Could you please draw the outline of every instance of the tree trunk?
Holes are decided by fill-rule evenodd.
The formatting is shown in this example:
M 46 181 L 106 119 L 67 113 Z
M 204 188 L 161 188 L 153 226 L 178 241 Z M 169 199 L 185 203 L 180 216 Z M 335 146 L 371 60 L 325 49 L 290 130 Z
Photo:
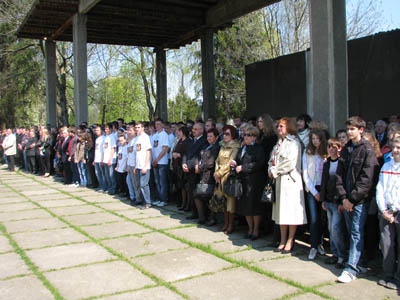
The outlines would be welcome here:
M 140 69 L 139 69 L 142 79 L 144 86 L 145 93 L 146 99 L 146 103 L 148 107 L 149 111 L 149 120 L 152 121 L 154 120 L 154 110 L 153 106 L 151 102 L 151 97 L 149 85 L 145 72 L 146 63 L 145 62 L 144 53 L 144 49 L 141 47 L 139 47 L 140 55 Z

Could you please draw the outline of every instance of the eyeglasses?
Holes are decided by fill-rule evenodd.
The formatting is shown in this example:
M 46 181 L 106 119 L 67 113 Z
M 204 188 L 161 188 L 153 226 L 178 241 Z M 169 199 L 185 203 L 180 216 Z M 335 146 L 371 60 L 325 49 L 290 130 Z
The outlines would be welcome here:
M 200 130 L 197 128 L 192 128 L 193 132 L 194 131 Z
M 230 136 L 232 134 L 229 132 L 224 132 L 225 137 L 226 136 Z
M 245 137 L 251 137 L 255 135 L 249 134 L 244 134 Z
M 283 128 L 287 126 L 280 124 L 282 125 L 277 125 L 276 128 Z

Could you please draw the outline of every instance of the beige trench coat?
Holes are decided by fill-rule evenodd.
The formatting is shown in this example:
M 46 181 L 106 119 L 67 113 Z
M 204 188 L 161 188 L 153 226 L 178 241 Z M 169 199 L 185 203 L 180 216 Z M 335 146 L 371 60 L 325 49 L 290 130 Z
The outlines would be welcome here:
M 269 171 L 276 180 L 276 201 L 273 206 L 272 218 L 277 224 L 288 225 L 295 225 L 306 224 L 307 220 L 305 208 L 305 203 L 302 179 L 301 174 L 301 166 L 302 160 L 301 149 L 301 145 L 297 137 L 289 134 L 284 140 L 280 139 L 273 149 L 269 163 Z M 275 165 L 272 164 L 275 158 Z

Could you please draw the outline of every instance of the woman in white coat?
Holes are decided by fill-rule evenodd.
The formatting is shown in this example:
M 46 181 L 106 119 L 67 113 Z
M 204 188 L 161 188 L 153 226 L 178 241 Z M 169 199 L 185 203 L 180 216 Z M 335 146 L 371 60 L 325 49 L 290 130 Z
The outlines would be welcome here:
M 273 206 L 272 218 L 276 224 L 280 224 L 281 240 L 277 250 L 284 254 L 290 253 L 293 249 L 295 232 L 298 225 L 307 224 L 303 187 L 301 173 L 302 151 L 301 144 L 296 134 L 296 125 L 294 119 L 284 117 L 277 122 L 277 130 L 280 138 L 274 147 L 269 162 L 269 177 L 276 179 L 275 189 L 276 197 L 276 201 Z

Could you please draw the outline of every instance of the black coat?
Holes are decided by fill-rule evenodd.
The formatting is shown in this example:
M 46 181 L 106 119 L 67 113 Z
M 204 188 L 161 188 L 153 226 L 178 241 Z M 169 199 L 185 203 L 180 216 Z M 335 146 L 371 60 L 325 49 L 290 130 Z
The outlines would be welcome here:
M 255 144 L 246 146 L 246 150 L 242 158 L 243 146 L 239 151 L 236 158 L 237 165 L 242 167 L 242 171 L 240 174 L 242 180 L 243 192 L 242 198 L 238 200 L 237 209 L 238 213 L 245 216 L 252 216 L 263 215 L 266 209 L 265 204 L 261 202 L 261 195 L 266 182 L 265 163 L 265 153 L 262 145 L 257 143 Z
M 68 136 L 67 138 L 61 141 L 61 152 L 60 150 L 61 160 L 64 164 L 65 163 L 68 161 L 69 153 L 68 148 L 71 137 Z
M 328 159 L 325 163 L 324 162 L 321 182 L 320 199 L 321 202 L 329 202 L 334 203 L 336 204 L 340 202 L 336 188 L 336 174 L 332 175 L 329 174 L 330 164 L 331 164 L 331 160 L 329 157 Z
M 350 150 L 353 144 L 351 139 L 346 145 L 341 152 L 341 157 L 340 157 L 336 175 L 336 186 L 339 198 L 341 201 L 346 198 L 355 205 L 365 202 L 370 197 L 376 173 L 379 173 L 379 165 L 376 156 L 376 154 L 370 143 L 364 139 L 361 139 L 361 141 L 354 145 L 354 149 L 351 156 L 350 154 Z M 348 172 L 350 172 L 349 177 L 349 183 L 346 182 Z
M 183 164 L 187 164 L 188 167 L 191 172 L 194 172 L 194 168 L 196 163 L 199 159 L 201 150 L 202 150 L 207 147 L 208 143 L 204 136 L 201 136 L 200 138 L 196 140 L 193 138 L 190 139 L 188 143 L 188 147 L 186 152 L 183 157 L 182 162 Z
M 28 141 L 25 146 L 26 154 L 28 156 L 36 156 L 37 152 L 37 146 L 38 140 L 35 135 L 34 137 L 28 139 Z M 32 145 L 35 144 L 35 146 Z
M 216 141 L 209 149 L 208 146 L 205 150 L 201 151 L 201 155 L 200 160 L 198 163 L 198 166 L 200 174 L 200 182 L 202 183 L 215 184 L 214 174 L 215 170 L 215 162 L 218 156 L 218 155 L 220 148 L 219 144 Z

